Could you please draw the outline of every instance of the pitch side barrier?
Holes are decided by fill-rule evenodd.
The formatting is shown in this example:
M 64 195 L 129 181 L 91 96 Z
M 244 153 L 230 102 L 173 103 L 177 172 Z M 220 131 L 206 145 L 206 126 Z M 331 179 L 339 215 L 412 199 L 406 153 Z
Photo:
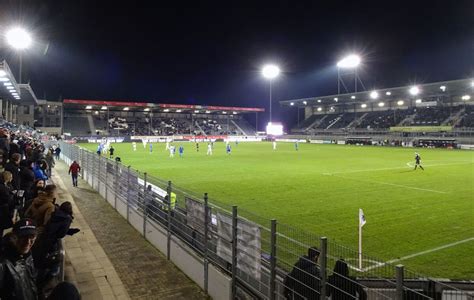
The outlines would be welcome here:
M 448 283 L 433 280 L 407 270 L 401 265 L 395 265 L 366 255 L 362 259 L 362 268 L 358 268 L 358 252 L 314 234 L 271 220 L 266 219 L 245 210 L 221 202 L 174 185 L 170 182 L 147 174 L 74 145 L 61 142 L 61 158 L 68 163 L 75 159 L 81 166 L 81 176 L 142 235 L 210 295 L 213 299 L 300 299 L 299 296 L 311 299 L 418 299 L 469 299 L 469 292 L 460 288 L 474 288 L 472 283 L 456 287 Z M 316 264 L 304 256 L 312 245 L 320 249 L 321 254 Z M 334 270 L 336 262 L 343 258 L 347 268 Z

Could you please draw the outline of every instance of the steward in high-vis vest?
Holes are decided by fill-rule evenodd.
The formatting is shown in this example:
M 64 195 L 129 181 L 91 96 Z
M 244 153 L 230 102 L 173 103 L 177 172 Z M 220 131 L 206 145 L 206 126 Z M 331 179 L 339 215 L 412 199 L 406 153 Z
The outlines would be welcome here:
M 176 201 L 177 197 L 175 193 L 173 192 L 171 192 L 171 199 L 170 206 L 171 210 L 174 210 L 176 205 Z M 168 209 L 168 195 L 166 195 L 164 201 L 164 205 L 163 210 L 167 211 Z

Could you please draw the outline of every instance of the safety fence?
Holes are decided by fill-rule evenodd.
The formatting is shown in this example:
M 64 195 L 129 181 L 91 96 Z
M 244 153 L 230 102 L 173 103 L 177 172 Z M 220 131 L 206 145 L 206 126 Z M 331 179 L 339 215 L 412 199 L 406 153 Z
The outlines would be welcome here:
M 362 269 L 359 264 L 359 255 L 357 251 L 316 235 L 291 226 L 263 218 L 253 213 L 210 198 L 205 194 L 200 196 L 191 191 L 177 186 L 168 181 L 155 177 L 74 145 L 60 142 L 62 159 L 69 164 L 75 159 L 81 166 L 81 176 L 140 233 L 152 244 L 164 253 L 182 269 L 188 269 L 184 259 L 172 260 L 185 249 L 202 262 L 202 271 L 191 270 L 186 274 L 200 284 L 205 291 L 209 291 L 214 269 L 218 270 L 229 278 L 229 298 L 234 299 L 433 299 L 461 300 L 473 299 L 473 294 L 465 289 L 474 289 L 472 284 L 462 284 L 457 287 L 408 271 L 401 265 L 394 265 L 366 255 L 362 256 Z M 178 240 L 182 247 L 174 247 Z

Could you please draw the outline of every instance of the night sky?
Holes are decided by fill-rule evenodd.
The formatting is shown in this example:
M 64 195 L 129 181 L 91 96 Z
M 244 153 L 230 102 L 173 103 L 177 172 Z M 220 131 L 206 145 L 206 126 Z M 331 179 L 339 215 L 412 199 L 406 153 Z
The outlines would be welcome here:
M 53 100 L 64 98 L 142 101 L 164 103 L 197 104 L 268 107 L 268 83 L 260 76 L 260 67 L 267 62 L 279 64 L 284 73 L 273 83 L 274 119 L 288 120 L 289 113 L 284 109 L 279 109 L 276 101 L 337 93 L 337 79 L 335 62 L 350 51 L 360 53 L 364 60 L 361 76 L 368 89 L 471 77 L 474 73 L 474 0 L 440 1 L 217 1 L 102 1 L 0 0 L 0 32 L 14 24 L 22 24 L 34 34 L 35 45 L 24 53 L 24 78 L 29 80 L 38 97 Z M 16 74 L 18 69 L 18 56 L 8 48 L 2 38 L 0 42 L 0 58 L 5 58 Z

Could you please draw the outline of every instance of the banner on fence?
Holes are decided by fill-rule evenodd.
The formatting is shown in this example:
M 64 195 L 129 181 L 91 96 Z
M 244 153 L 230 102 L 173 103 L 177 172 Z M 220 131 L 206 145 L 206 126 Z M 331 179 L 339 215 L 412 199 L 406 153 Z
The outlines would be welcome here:
M 205 222 L 205 208 L 204 203 L 195 200 L 191 198 L 185 197 L 187 225 L 200 232 L 204 234 Z M 208 220 L 211 221 L 211 210 L 209 207 L 208 212 Z
M 261 259 L 261 236 L 259 226 L 254 223 L 239 219 L 237 224 L 237 267 L 243 272 L 250 275 L 258 280 L 260 279 Z M 217 227 L 218 233 L 217 254 L 222 258 L 231 263 L 232 261 L 232 250 L 230 241 L 232 241 L 232 216 L 218 212 L 217 215 Z

